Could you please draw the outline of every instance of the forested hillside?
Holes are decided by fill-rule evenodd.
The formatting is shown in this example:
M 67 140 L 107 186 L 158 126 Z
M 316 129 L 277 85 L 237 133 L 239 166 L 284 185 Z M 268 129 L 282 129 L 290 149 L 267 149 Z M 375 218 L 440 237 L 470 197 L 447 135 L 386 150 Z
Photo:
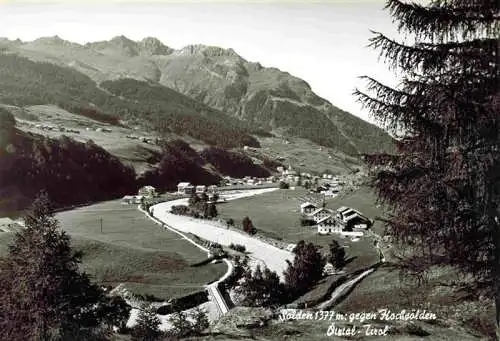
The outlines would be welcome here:
M 139 183 L 152 185 L 162 190 L 174 190 L 179 182 L 183 181 L 187 181 L 196 185 L 201 184 L 207 185 L 216 184 L 221 180 L 220 176 L 207 170 L 205 166 L 206 162 L 186 143 L 180 140 L 175 140 L 167 143 L 163 146 L 164 152 L 162 159 L 157 169 L 147 172 L 139 179 Z
M 135 173 L 132 169 L 123 165 L 118 159 L 90 141 L 86 143 L 81 143 L 64 136 L 59 139 L 52 139 L 22 132 L 15 128 L 15 120 L 9 112 L 0 110 L 0 135 L 2 139 L 0 147 L 0 212 L 15 212 L 28 206 L 40 190 L 46 190 L 56 207 L 62 207 L 81 204 L 114 198 L 136 191 Z
M 203 150 L 200 154 L 207 162 L 211 164 L 222 174 L 234 177 L 254 176 L 255 177 L 266 177 L 270 175 L 270 172 L 266 169 L 253 163 L 252 159 L 245 155 L 240 153 L 227 151 L 227 150 L 212 147 Z
M 18 106 L 44 104 L 54 104 L 71 112 L 89 117 L 107 123 L 118 124 L 121 119 L 165 132 L 172 132 L 193 137 L 213 146 L 232 147 L 247 145 L 258 147 L 258 141 L 247 133 L 248 131 L 241 122 L 175 91 L 160 85 L 153 86 L 145 82 L 127 79 L 105 82 L 100 87 L 89 77 L 75 70 L 43 62 L 34 62 L 26 58 L 10 54 L 0 53 L 0 102 Z
M 84 74 L 113 93 L 122 95 L 126 105 L 116 111 L 94 102 L 101 111 L 122 117 L 129 112 L 143 123 L 157 116 L 162 131 L 180 131 L 210 144 L 222 147 L 247 144 L 255 146 L 257 141 L 247 134 L 273 134 L 287 138 L 305 138 L 315 143 L 355 157 L 361 153 L 394 150 L 393 140 L 387 133 L 378 127 L 342 110 L 315 94 L 307 82 L 275 67 L 264 67 L 257 62 L 249 62 L 231 49 L 202 45 L 189 45 L 177 50 L 170 48 L 153 37 L 137 42 L 120 35 L 109 40 L 82 45 L 65 41 L 57 37 L 41 38 L 31 42 L 0 40 L 0 47 L 35 61 L 43 61 L 67 67 Z M 142 97 L 153 101 L 150 106 Z M 140 110 L 134 109 L 134 104 L 139 104 Z M 161 108 L 161 115 L 154 114 Z M 130 79 L 140 81 L 134 83 Z

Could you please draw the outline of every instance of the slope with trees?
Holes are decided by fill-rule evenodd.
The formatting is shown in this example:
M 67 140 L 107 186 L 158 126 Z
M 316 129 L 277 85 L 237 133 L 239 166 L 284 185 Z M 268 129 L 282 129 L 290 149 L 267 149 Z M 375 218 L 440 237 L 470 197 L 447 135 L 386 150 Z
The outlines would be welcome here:
M 228 151 L 220 148 L 212 147 L 203 150 L 200 154 L 205 160 L 211 164 L 222 174 L 234 177 L 241 178 L 245 176 L 263 177 L 267 177 L 271 174 L 267 169 L 255 164 L 249 157 L 241 153 Z
M 259 147 L 258 141 L 251 135 L 247 125 L 221 112 L 166 87 L 130 79 L 123 79 L 115 81 L 106 81 L 99 85 L 86 75 L 69 67 L 63 67 L 47 62 L 35 62 L 15 54 L 0 53 L 0 77 L 2 81 L 0 88 L 0 103 L 21 106 L 45 104 L 54 104 L 68 111 L 106 123 L 118 125 L 122 121 L 127 120 L 164 133 L 169 132 L 190 136 L 203 141 L 210 145 L 226 147 L 240 147 L 246 145 Z
M 42 194 L 34 202 L 31 209 L 24 219 L 26 228 L 15 234 L 13 243 L 9 247 L 8 255 L 0 262 L 0 339 L 13 341 L 62 340 L 108 340 L 113 325 L 120 326 L 127 320 L 130 309 L 122 299 L 107 297 L 102 288 L 91 281 L 88 275 L 80 271 L 81 254 L 72 250 L 70 238 L 65 232 L 60 230 L 46 194 Z
M 24 133 L 14 128 L 10 113 L 2 111 L 2 143 L 0 147 L 0 211 L 14 212 L 28 206 L 40 190 L 46 190 L 51 197 L 55 206 L 62 207 L 115 198 L 136 190 L 135 174 L 132 169 L 123 165 L 119 160 L 91 141 L 81 143 L 64 136 L 59 139 L 52 139 L 32 134 Z
M 14 53 L 36 60 L 41 60 L 72 68 L 89 76 L 94 82 L 102 83 L 113 92 L 131 95 L 126 102 L 129 107 L 136 99 L 141 104 L 154 110 L 160 106 L 170 109 L 162 114 L 174 128 L 198 133 L 199 137 L 210 138 L 210 128 L 218 132 L 216 141 L 232 142 L 225 137 L 232 136 L 235 142 L 243 142 L 243 138 L 250 142 L 255 141 L 247 136 L 230 133 L 234 131 L 232 122 L 249 134 L 269 136 L 271 132 L 305 138 L 351 155 L 366 152 L 392 149 L 392 138 L 378 127 L 337 108 L 314 93 L 308 83 L 276 68 L 266 68 L 258 63 L 248 62 L 233 50 L 213 46 L 189 45 L 179 50 L 168 48 L 156 39 L 148 38 L 147 43 L 133 41 L 121 35 L 110 40 L 82 45 L 68 42 L 56 37 L 38 39 L 34 42 L 6 41 L 0 42 L 7 52 Z M 189 115 L 193 108 L 194 102 L 197 110 L 205 111 L 206 115 L 202 120 Z M 217 111 L 229 115 L 224 122 L 218 119 L 214 122 L 210 117 Z M 135 94 L 152 99 L 153 105 L 134 97 Z M 137 111 L 146 119 L 151 117 L 152 113 Z M 177 108 L 182 108 L 183 116 L 174 115 Z M 124 74 L 139 81 L 122 80 Z M 118 114 L 130 112 L 127 108 L 123 108 Z M 130 91 L 124 87 L 132 84 Z M 177 123 L 173 117 L 183 120 Z M 221 126 L 231 122 L 226 128 Z

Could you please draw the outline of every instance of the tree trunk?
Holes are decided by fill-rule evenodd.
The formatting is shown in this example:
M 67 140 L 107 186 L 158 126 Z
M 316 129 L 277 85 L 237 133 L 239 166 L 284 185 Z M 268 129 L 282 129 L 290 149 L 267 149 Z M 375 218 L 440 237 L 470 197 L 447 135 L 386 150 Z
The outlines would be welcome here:
M 495 317 L 496 337 L 496 341 L 500 341 L 500 225 L 498 217 L 495 217 L 495 221 L 496 223 L 494 236 L 495 240 L 494 246 L 495 248 L 495 255 L 494 264 L 495 268 L 493 273 L 495 302 L 496 318 Z

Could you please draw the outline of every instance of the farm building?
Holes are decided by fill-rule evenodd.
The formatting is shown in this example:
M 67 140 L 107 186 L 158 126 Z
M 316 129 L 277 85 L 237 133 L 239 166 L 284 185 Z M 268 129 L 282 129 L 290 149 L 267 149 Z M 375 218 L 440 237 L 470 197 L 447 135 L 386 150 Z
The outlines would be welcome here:
M 177 186 L 179 195 L 180 194 L 191 194 L 189 193 L 191 192 L 187 193 L 186 190 L 186 189 L 190 190 L 194 187 L 188 182 L 180 182 Z
M 134 203 L 135 196 L 131 195 L 127 195 L 122 198 L 122 203 L 125 204 L 130 204 Z
M 315 222 L 317 222 L 326 217 L 331 215 L 333 213 L 329 210 L 324 208 L 318 208 L 318 209 L 314 211 L 307 216 L 311 217 Z
M 326 263 L 324 267 L 323 272 L 326 275 L 330 275 L 335 274 L 336 270 L 332 263 L 328 262 L 329 263 Z
M 203 193 L 207 191 L 207 187 L 204 185 L 198 185 L 197 187 L 196 185 L 195 191 L 198 195 L 199 194 Z
M 146 185 L 148 186 L 144 186 L 138 190 L 138 195 L 141 195 L 147 198 L 153 198 L 157 196 L 157 194 L 156 189 L 152 186 Z
M 342 222 L 346 227 L 347 230 L 351 230 L 355 228 L 358 229 L 366 229 L 370 227 L 372 223 L 370 219 L 365 216 L 358 211 L 354 209 L 343 206 L 337 209 L 336 218 Z
M 341 224 L 335 220 L 335 218 L 330 215 L 329 215 L 318 221 L 317 222 L 318 233 L 321 234 L 327 234 L 332 233 L 341 232 L 342 228 Z
M 310 202 L 306 202 L 300 205 L 300 210 L 302 214 L 309 214 L 313 212 L 318 209 L 318 207 Z

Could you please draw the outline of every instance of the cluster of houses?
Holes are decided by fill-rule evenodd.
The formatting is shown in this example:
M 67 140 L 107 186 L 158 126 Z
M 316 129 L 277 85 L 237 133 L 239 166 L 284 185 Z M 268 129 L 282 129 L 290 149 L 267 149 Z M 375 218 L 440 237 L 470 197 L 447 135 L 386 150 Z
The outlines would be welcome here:
M 327 178 L 323 177 L 322 181 L 321 179 L 317 187 L 312 190 L 312 192 L 322 194 L 327 197 L 332 197 L 337 195 L 341 190 L 344 183 L 337 177 L 332 177 L 328 177 Z M 325 176 L 326 174 L 323 175 Z M 326 179 L 328 180 L 323 180 Z
M 328 197 L 336 196 L 341 189 L 343 182 L 336 176 L 332 174 L 322 174 L 322 176 L 314 175 L 305 172 L 299 173 L 290 166 L 286 169 L 281 166 L 276 168 L 280 174 L 279 181 L 288 183 L 292 185 L 298 185 L 300 181 L 303 184 L 307 182 L 313 184 L 311 192 L 323 194 L 325 196 L 330 196 Z
M 147 185 L 140 188 L 137 195 L 127 195 L 122 198 L 122 203 L 127 204 L 140 204 L 145 200 L 154 198 L 158 196 L 158 192 L 156 191 L 155 187 Z
M 214 194 L 218 192 L 218 187 L 215 185 L 208 185 L 210 186 L 202 185 L 192 185 L 191 183 L 187 182 L 180 182 L 177 186 L 177 193 L 180 194 L 187 195 L 196 194 L 209 193 Z
M 301 213 L 306 219 L 314 222 L 314 226 L 316 226 L 319 234 L 324 234 L 336 233 L 353 236 L 363 236 L 366 229 L 370 228 L 373 222 L 371 220 L 355 209 L 343 206 L 334 211 L 307 201 L 300 206 Z
M 221 186 L 232 186 L 243 185 L 258 186 L 260 185 L 276 183 L 278 180 L 278 178 L 274 176 L 267 177 L 263 178 L 247 176 L 241 179 L 237 178 L 233 178 L 229 176 L 225 176 L 220 182 Z
M 39 129 L 45 131 L 53 131 L 66 132 L 71 133 L 80 134 L 80 131 L 75 129 L 68 128 L 61 126 L 56 126 L 41 124 L 28 124 L 30 123 L 26 124 L 29 128 L 34 128 Z
M 134 140 L 138 140 L 144 143 L 155 145 L 159 145 L 161 140 L 160 138 L 143 137 L 134 135 L 126 135 L 126 138 Z
M 281 166 L 277 167 L 277 170 L 280 174 L 280 181 L 285 182 L 291 184 L 296 184 L 299 182 L 300 178 L 298 172 L 293 169 L 290 164 L 289 168 L 285 169 L 285 168 Z
M 94 129 L 87 127 L 86 130 L 88 131 L 93 130 L 97 132 L 101 132 L 110 133 L 113 131 L 111 129 L 103 127 L 99 127 Z

